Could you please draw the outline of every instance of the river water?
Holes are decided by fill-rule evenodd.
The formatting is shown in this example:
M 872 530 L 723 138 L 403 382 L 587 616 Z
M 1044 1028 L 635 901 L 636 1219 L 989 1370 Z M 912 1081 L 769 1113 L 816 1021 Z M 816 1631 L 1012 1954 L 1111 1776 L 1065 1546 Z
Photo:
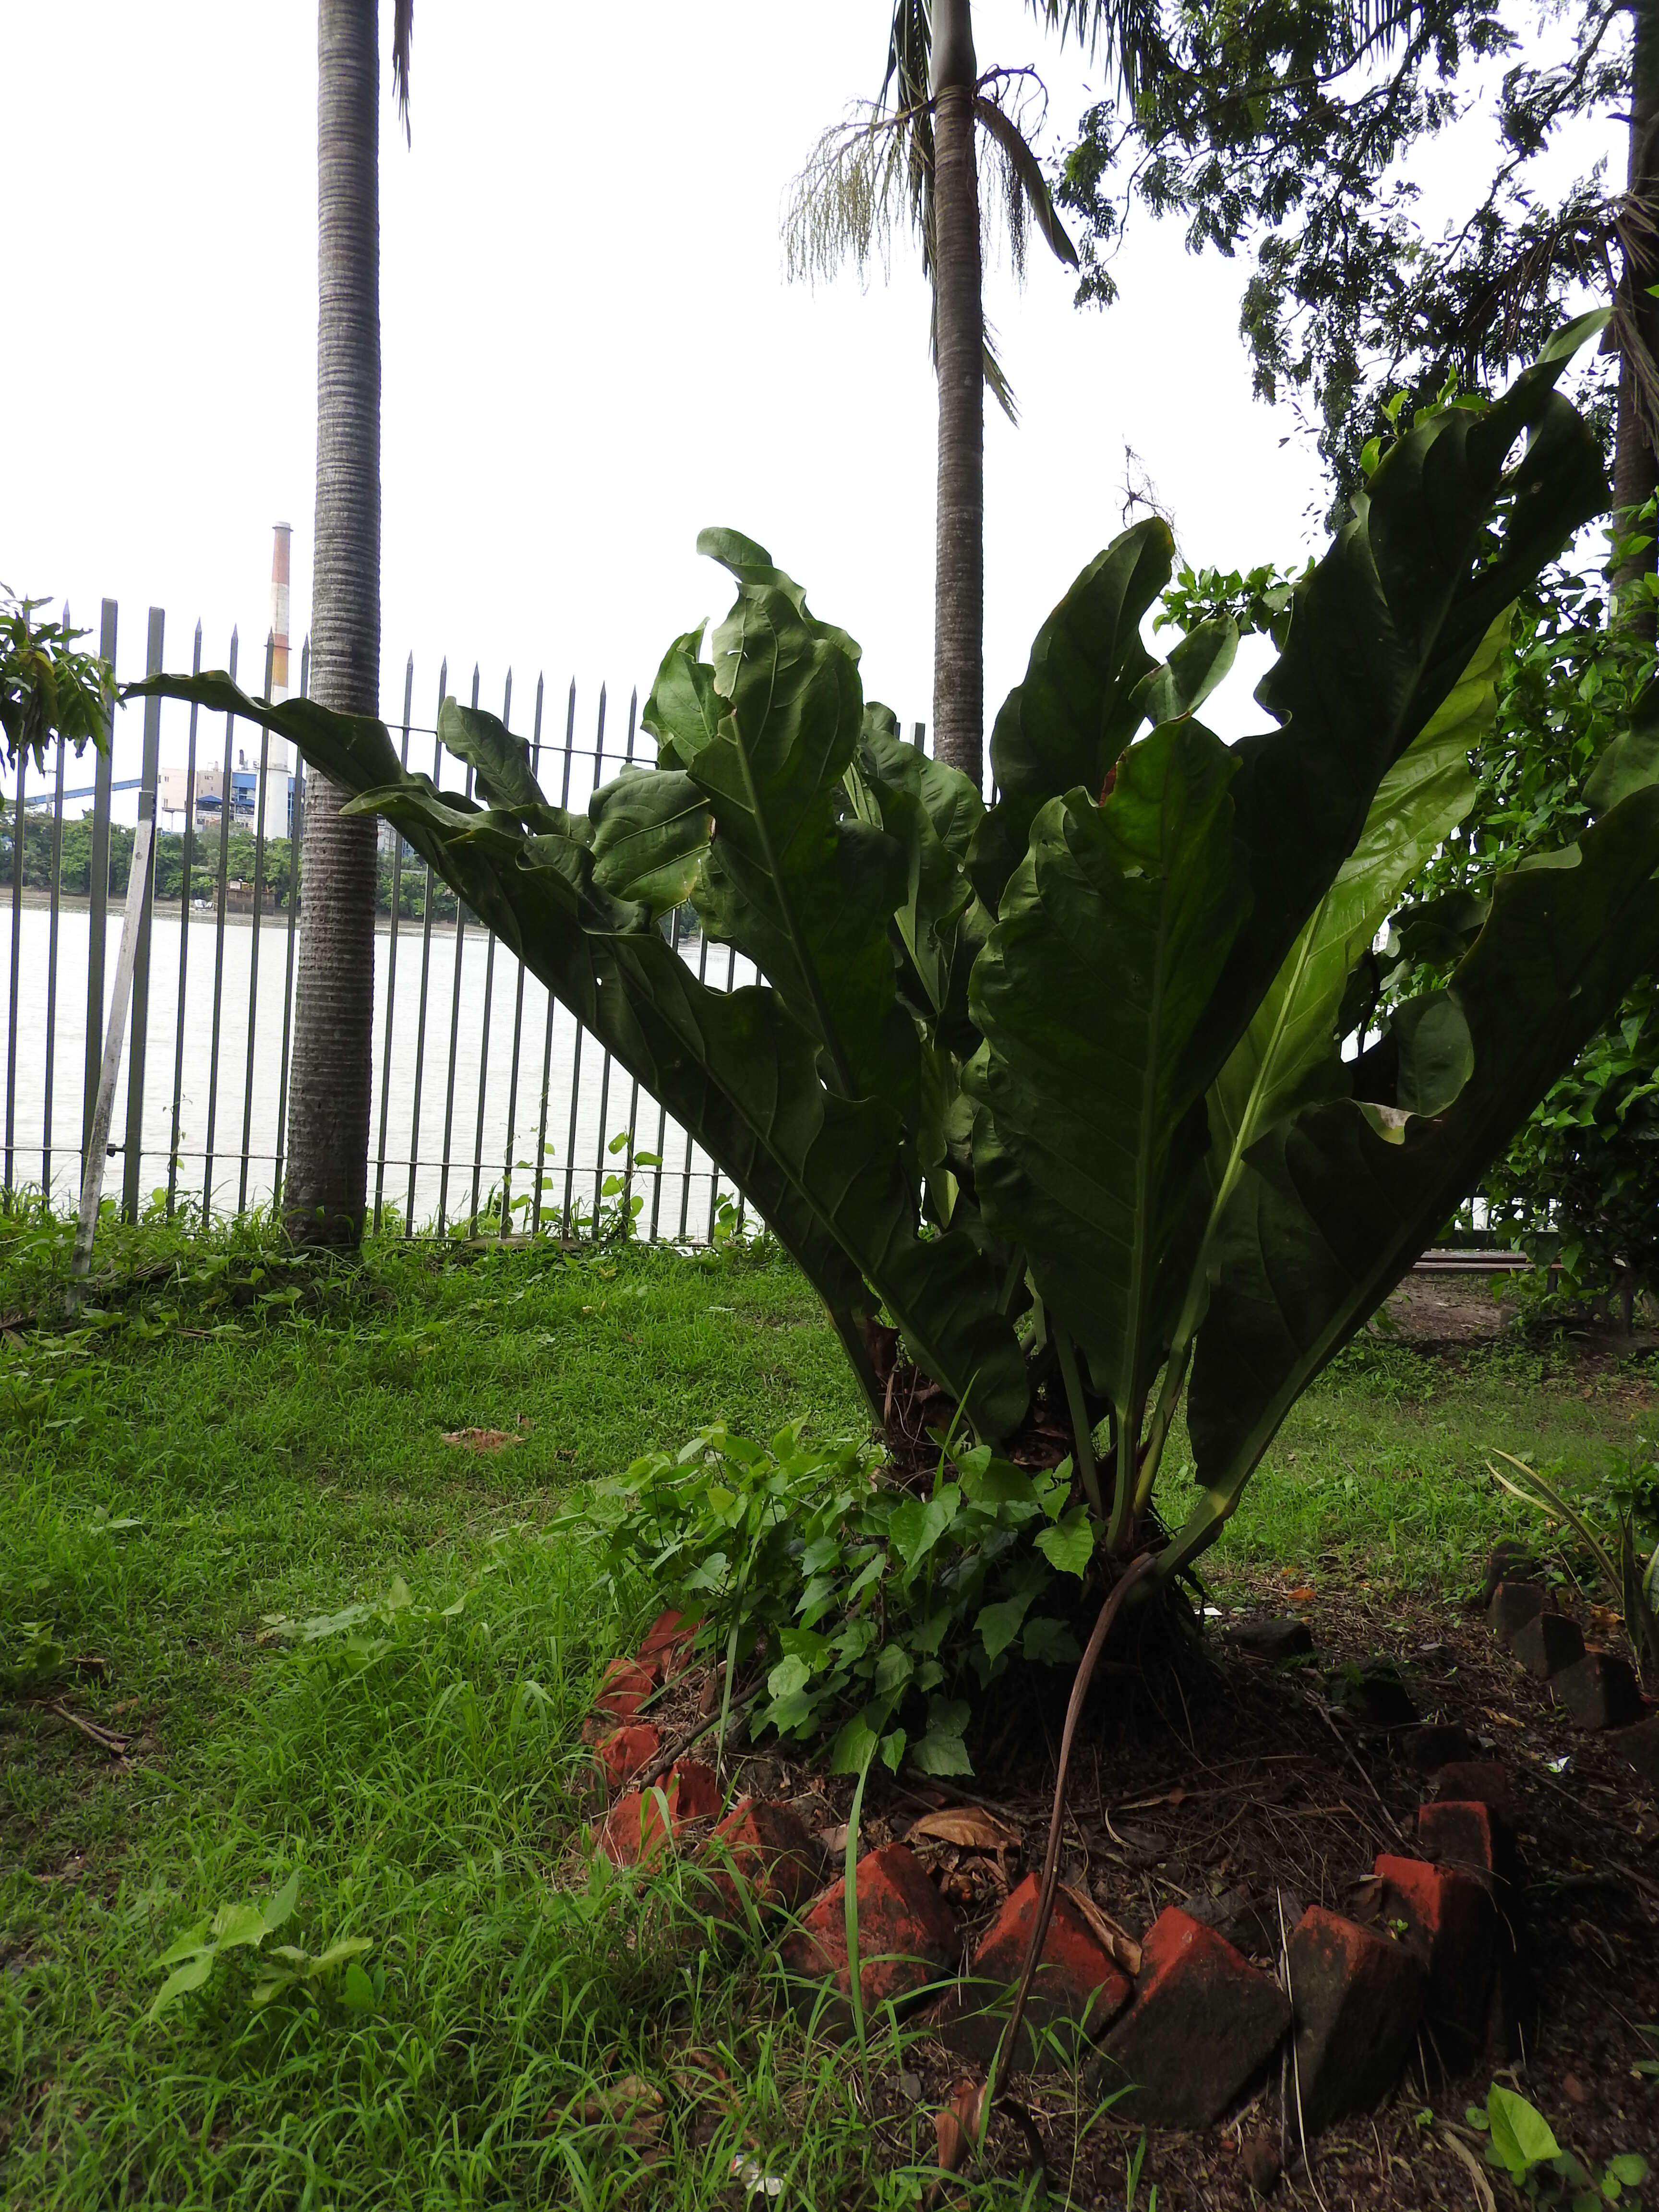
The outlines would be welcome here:
M 426 968 L 422 1036 L 422 925 L 398 923 L 389 1080 L 386 1053 L 390 927 L 377 933 L 369 1198 L 417 1229 L 468 1218 L 514 1164 L 513 1196 L 527 1194 L 538 1139 L 550 994 L 526 970 L 508 953 L 471 923 L 462 937 L 457 996 L 455 922 L 434 923 Z M 257 937 L 250 917 L 228 916 L 218 963 L 214 914 L 159 908 L 153 918 L 143 1095 L 140 1204 L 167 1194 L 177 1074 L 176 1196 L 222 1214 L 270 1203 L 275 1193 L 289 961 L 288 916 L 261 915 Z M 590 1212 L 605 1180 L 624 1164 L 606 1146 L 632 1128 L 636 1149 L 662 1154 L 662 1171 L 636 1170 L 641 1232 L 699 1237 L 709 1231 L 714 1182 L 709 1163 L 607 1057 L 555 1005 L 548 1086 L 543 1211 L 562 1215 L 568 1203 Z M 27 903 L 21 915 L 11 1184 L 49 1188 L 57 1206 L 72 1207 L 78 1199 L 90 917 L 84 908 L 59 913 L 54 995 L 50 989 L 50 910 Z M 133 1042 L 129 1033 L 111 1127 L 112 1143 L 123 1143 Z M 118 963 L 123 916 L 118 908 L 106 918 L 106 1015 Z M 0 990 L 11 975 L 12 913 L 0 905 Z M 706 980 L 722 988 L 732 981 L 727 948 L 708 947 Z M 119 1197 L 123 1163 L 109 1160 L 105 1192 Z M 49 1018 L 53 1046 L 51 1127 L 46 1112 Z M 0 1035 L 0 1084 L 11 1084 L 7 1036 Z M 695 969 L 703 952 L 696 938 L 682 951 Z M 512 1083 L 515 1025 L 520 1039 L 516 1097 Z M 216 965 L 219 1016 L 216 1067 L 213 1048 Z M 383 1081 L 389 1101 L 381 1137 Z

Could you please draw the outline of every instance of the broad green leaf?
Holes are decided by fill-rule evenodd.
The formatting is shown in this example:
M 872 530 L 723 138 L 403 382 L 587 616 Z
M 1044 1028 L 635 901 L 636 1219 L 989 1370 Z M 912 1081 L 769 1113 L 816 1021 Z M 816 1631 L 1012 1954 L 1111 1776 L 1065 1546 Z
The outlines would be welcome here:
M 1022 1644 L 1022 1655 L 1028 1662 L 1053 1665 L 1075 1665 L 1082 1655 L 1073 1632 L 1063 1622 L 1050 1616 L 1036 1616 L 1026 1620 Z
M 1372 942 L 1403 889 L 1467 812 L 1476 792 L 1468 753 L 1496 714 L 1496 674 L 1511 620 L 1507 608 L 1489 630 L 1468 669 L 1421 734 L 1380 782 L 1358 843 L 1306 924 L 1209 1092 L 1209 1109 L 1214 1150 L 1211 1171 L 1218 1209 L 1232 1190 L 1248 1147 L 1297 1103 L 1309 1083 L 1328 1067 L 1335 1049 L 1337 1021 L 1349 973 Z
M 879 1747 L 878 1731 L 869 1723 L 862 1711 L 852 1717 L 841 1729 L 830 1748 L 830 1771 L 837 1774 L 857 1774 L 866 1769 Z
M 1449 987 L 1468 1026 L 1474 1070 L 1452 1104 L 1437 1117 L 1412 1116 L 1393 1144 L 1378 1137 L 1356 1102 L 1316 1103 L 1275 1127 L 1254 1147 L 1215 1234 L 1215 1284 L 1199 1340 L 1188 1404 L 1188 1428 L 1206 1495 L 1158 1564 L 1159 1578 L 1178 1571 L 1218 1535 L 1290 1405 L 1386 1296 L 1554 1079 L 1611 1016 L 1631 981 L 1659 958 L 1659 785 L 1640 788 L 1583 835 L 1577 868 L 1512 872 L 1498 883 L 1491 918 Z
M 927 1501 L 909 1500 L 894 1510 L 888 1524 L 890 1540 L 908 1570 L 914 1571 L 951 1526 L 961 1502 L 961 1492 L 957 1485 L 945 1484 L 934 1498 Z
M 1029 1592 L 981 1607 L 974 1624 L 988 1657 L 994 1661 L 1010 1646 L 1019 1633 L 1032 1600 L 1032 1594 Z
M 1135 688 L 1157 665 L 1140 638 L 1140 623 L 1170 578 L 1173 556 L 1173 538 L 1163 520 L 1152 516 L 1124 532 L 1083 570 L 1037 634 L 1024 681 L 1012 692 L 996 718 L 988 750 L 1000 797 L 974 836 L 968 867 L 980 897 L 996 914 L 1006 886 L 1025 854 L 1032 823 L 1046 803 L 1079 787 L 1097 799 L 1108 774 L 1143 719 Z
M 1098 806 L 1084 791 L 1049 803 L 1033 825 L 1030 852 L 1004 892 L 1000 920 L 975 969 L 972 1003 L 988 1043 L 969 1076 L 988 1113 L 975 1133 L 980 1202 L 994 1231 L 1027 1252 L 1033 1285 L 1084 1351 L 1092 1379 L 1132 1432 L 1161 1347 L 1160 1268 L 1196 1196 L 1205 1148 L 1202 1094 L 1215 1070 L 1194 1064 L 1189 1047 L 1248 907 L 1243 856 L 1233 835 L 1231 750 L 1197 722 L 1166 724 L 1124 755 L 1109 798 Z
M 689 775 L 679 770 L 635 768 L 593 793 L 589 810 L 593 826 L 594 882 L 619 899 L 644 902 L 656 917 L 684 902 L 691 895 L 713 833 L 713 817 L 702 793 Z
M 893 919 L 933 1017 L 942 1016 L 966 988 L 966 957 L 971 951 L 962 926 L 975 896 L 964 867 L 970 839 L 985 811 L 980 795 L 967 777 L 900 739 L 884 709 L 866 708 L 855 768 L 848 773 L 849 787 L 859 817 L 890 836 L 902 854 L 906 887 Z
M 258 1906 L 250 1904 L 240 1903 L 222 1906 L 212 1922 L 212 1934 L 218 1948 L 224 1949 L 261 1943 L 267 1931 L 264 1913 Z
M 1036 1539 L 1036 1547 L 1057 1571 L 1073 1574 L 1081 1579 L 1096 1547 L 1096 1527 L 1088 1509 L 1079 1506 L 1068 1510 L 1059 1522 L 1040 1531 Z
M 914 1669 L 910 1656 L 902 1644 L 892 1644 L 884 1648 L 876 1666 L 873 1686 L 878 1696 L 896 1699 L 910 1681 Z
M 375 2002 L 374 1984 L 362 1966 L 354 1960 L 347 1968 L 341 1991 L 343 2001 L 352 2010 L 367 2013 L 374 2009 Z
M 1651 687 L 1637 708 L 1631 726 L 1611 741 L 1584 785 L 1584 799 L 1597 817 L 1609 811 L 1620 800 L 1647 784 L 1659 780 L 1659 700 Z
M 896 1007 L 887 925 L 900 896 L 901 852 L 879 829 L 840 820 L 841 779 L 854 757 L 864 714 L 856 664 L 845 640 L 808 616 L 801 593 L 769 564 L 733 558 L 741 588 L 736 606 L 714 635 L 714 661 L 705 677 L 681 665 L 678 686 L 654 690 L 646 711 L 646 726 L 670 740 L 677 763 L 707 801 L 715 828 L 694 893 L 706 927 L 754 958 L 798 1021 L 819 1042 L 832 1083 L 847 1097 L 906 1095 L 915 1079 L 915 1032 Z M 719 558 L 732 550 L 731 533 L 706 534 L 700 543 Z M 670 720 L 688 689 L 696 690 L 695 710 Z
M 179 1966 L 167 1978 L 149 2008 L 149 2018 L 156 2018 L 182 1995 L 204 1986 L 211 1972 L 216 1952 L 210 1948 Z
M 1482 415 L 1452 408 L 1416 428 L 1389 452 L 1330 550 L 1297 588 L 1285 650 L 1255 695 L 1281 726 L 1239 743 L 1233 793 L 1239 833 L 1249 854 L 1253 907 L 1217 991 L 1213 1017 L 1229 1051 L 1362 835 L 1379 784 L 1452 694 L 1498 617 L 1605 501 L 1605 478 L 1595 435 L 1553 387 L 1571 356 L 1606 319 L 1590 316 L 1574 325 Z M 1495 552 L 1487 544 L 1494 507 L 1500 514 Z M 1513 466 L 1508 458 L 1523 433 L 1528 442 Z
M 1228 617 L 1216 617 L 1198 623 L 1174 648 L 1168 661 L 1143 677 L 1131 695 L 1131 704 L 1152 727 L 1192 714 L 1225 678 L 1236 658 L 1238 641 L 1237 626 Z
M 771 1669 L 767 1678 L 769 1692 L 775 1700 L 781 1701 L 793 1696 L 805 1688 L 811 1679 L 812 1669 L 805 1659 L 791 1653 Z
M 910 1761 L 921 1773 L 942 1776 L 972 1774 L 972 1765 L 960 1734 L 940 1734 L 929 1730 L 910 1747 Z
M 1493 2143 L 1514 2172 L 1511 2154 L 1518 2158 L 1521 2169 L 1546 2162 L 1561 2155 L 1560 2147 L 1544 2117 L 1526 2099 L 1498 2084 L 1489 2091 L 1487 2105 Z
M 331 1945 L 310 1961 L 308 1971 L 312 1979 L 319 1978 L 346 1961 L 361 1956 L 374 1948 L 373 1940 L 364 1937 L 343 1938 Z
M 274 1894 L 263 1909 L 262 1917 L 266 1932 L 273 1932 L 285 1923 L 296 1906 L 301 1881 L 301 1870 L 296 1868 L 278 1892 Z
M 179 1961 L 215 1948 L 210 1931 L 210 1921 L 204 1918 L 174 1941 L 156 1961 L 157 1966 L 169 1966 Z
M 510 732 L 500 719 L 486 711 L 461 706 L 453 697 L 445 698 L 439 712 L 437 732 L 444 749 L 474 769 L 477 791 L 486 804 L 523 817 L 538 812 L 547 805 L 531 769 L 531 751 L 528 741 Z

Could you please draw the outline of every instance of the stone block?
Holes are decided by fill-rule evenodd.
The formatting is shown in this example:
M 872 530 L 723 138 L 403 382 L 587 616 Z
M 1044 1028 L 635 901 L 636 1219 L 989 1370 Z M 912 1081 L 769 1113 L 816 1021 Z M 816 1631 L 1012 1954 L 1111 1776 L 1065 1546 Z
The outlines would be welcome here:
M 1553 1696 L 1580 1728 L 1590 1731 L 1620 1729 L 1638 1723 L 1644 1715 L 1644 1704 L 1637 1676 L 1627 1661 L 1612 1653 L 1593 1650 L 1551 1678 Z
M 1544 1611 L 1548 1603 L 1547 1592 L 1540 1583 L 1504 1581 L 1497 1585 L 1487 1608 L 1488 1623 L 1493 1635 L 1507 1646 L 1519 1628 Z
M 1294 2014 L 1294 2048 L 1303 2119 L 1310 2134 L 1347 2115 L 1372 2110 L 1392 2091 L 1409 2057 L 1424 2003 L 1425 1970 L 1420 1957 L 1409 1947 L 1317 1906 L 1304 1914 L 1288 1945 L 1290 1996 Z
M 708 1866 L 708 1909 L 734 1922 L 746 1922 L 739 1884 L 760 1914 L 797 1911 L 820 1886 L 825 1860 L 822 1847 L 789 1805 L 744 1797 L 715 1827 L 702 1854 Z
M 1653 1715 L 1609 1735 L 1607 1747 L 1634 1768 L 1641 1779 L 1652 1788 L 1659 1790 L 1659 1715 Z
M 1547 1681 L 1585 1656 L 1583 1636 L 1577 1623 L 1564 1614 L 1546 1609 L 1521 1625 L 1509 1641 L 1510 1653 L 1536 1679 Z
M 607 1784 L 612 1790 L 618 1790 L 657 1757 L 661 1748 L 659 1732 L 648 1723 L 633 1723 L 601 1737 L 596 1747 Z
M 1489 1554 L 1481 1602 L 1489 1607 L 1498 1585 L 1506 1581 L 1519 1583 L 1543 1581 L 1541 1565 L 1523 1542 L 1507 1538 L 1495 1545 Z
M 1306 1621 L 1295 1615 L 1279 1618 L 1251 1618 L 1234 1623 L 1225 1631 L 1225 1640 L 1232 1647 L 1264 1660 L 1275 1662 L 1311 1653 L 1315 1647 L 1311 1632 Z
M 1343 1668 L 1328 1678 L 1333 1700 L 1367 1728 L 1380 1729 L 1407 1729 L 1420 1719 L 1417 1706 L 1394 1663 L 1382 1659 Z
M 1473 2065 L 1484 2047 L 1498 1927 L 1497 1909 L 1490 1885 L 1478 1876 L 1423 1860 L 1386 1854 L 1377 1856 L 1374 1871 L 1381 1887 L 1379 1917 L 1384 1929 L 1397 1929 L 1425 1967 L 1424 2025 L 1432 2052 L 1448 2075 L 1462 2074 Z
M 893 1842 L 861 1856 L 855 1869 L 860 1996 L 866 2015 L 879 2003 L 902 2005 L 956 1967 L 961 1941 L 948 1907 L 910 1849 Z M 823 1892 L 782 1945 L 783 1965 L 797 1983 L 796 2005 L 805 2019 L 814 2016 L 836 2033 L 850 2033 L 852 1973 L 846 1938 L 844 1877 Z M 817 2011 L 820 1988 L 828 1980 L 834 1993 L 828 2006 Z
M 1093 2098 L 1125 2091 L 1113 2108 L 1115 2117 L 1140 2126 L 1197 2129 L 1207 2126 L 1227 2109 L 1248 2081 L 1267 2064 L 1290 2023 L 1290 2006 L 1277 1984 L 1254 1967 L 1224 1939 L 1175 1907 L 1163 1911 L 1144 1941 L 1142 1969 L 1133 2004 L 1109 2033 L 1102 2052 L 1087 2070 L 1085 2087 Z
M 1130 2001 L 1133 1985 L 1118 1969 L 1079 1907 L 1061 1887 L 1058 1892 L 1023 2019 L 1019 2050 L 1012 2061 L 1012 2071 L 1041 2071 L 1073 2063 L 1083 2041 L 1099 2036 Z M 945 2000 L 934 2029 L 951 2048 L 984 2064 L 989 2063 L 1006 2021 L 1036 1925 L 1040 1881 L 1033 1872 L 1015 1887 L 975 1948 L 971 1968 Z
M 630 1790 L 615 1802 L 599 1835 L 599 1848 L 615 1865 L 627 1865 L 654 1859 L 670 1838 L 677 1838 L 684 1822 L 710 1817 L 720 1810 L 720 1793 L 717 1778 L 710 1768 L 697 1762 L 684 1761 L 675 1766 L 660 1784 L 646 1791 Z M 667 1826 L 664 1824 L 663 1806 L 665 1800 L 668 1812 Z

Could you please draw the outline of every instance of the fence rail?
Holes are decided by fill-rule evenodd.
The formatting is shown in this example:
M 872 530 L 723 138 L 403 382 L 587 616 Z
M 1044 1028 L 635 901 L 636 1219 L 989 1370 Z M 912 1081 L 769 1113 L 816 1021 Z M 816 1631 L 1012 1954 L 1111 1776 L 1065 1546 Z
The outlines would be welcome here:
M 303 763 L 287 787 L 291 836 L 276 836 L 270 795 L 285 772 L 267 725 L 182 705 L 147 699 L 137 732 L 124 708 L 84 788 L 61 744 L 48 757 L 44 789 L 20 752 L 0 833 L 0 888 L 9 879 L 4 1106 L 3 1189 L 8 1204 L 32 1190 L 59 1206 L 78 1193 L 95 1102 L 131 834 L 114 819 L 114 794 L 136 789 L 137 819 L 155 822 L 135 963 L 127 1055 L 112 1117 L 122 1212 L 232 1215 L 279 1202 L 286 1148 L 301 853 Z M 742 1200 L 714 1163 L 446 888 L 398 837 L 381 868 L 387 911 L 378 933 L 369 1201 L 377 1231 L 589 1233 L 626 1218 L 653 1241 L 705 1242 L 742 1218 Z M 579 807 L 617 767 L 652 755 L 634 692 L 622 735 L 599 689 L 590 738 L 578 732 L 578 686 L 569 684 L 562 722 L 538 677 L 530 740 L 533 772 L 562 805 Z M 471 792 L 472 772 L 445 759 L 434 727 L 414 720 L 416 671 L 410 654 L 394 741 L 442 787 Z M 702 982 L 727 991 L 755 978 L 750 963 L 703 936 L 690 908 L 672 916 L 672 943 Z M 171 839 L 158 811 L 164 738 L 184 768 L 184 827 Z M 149 610 L 143 672 L 164 667 L 165 612 Z M 217 818 L 204 830 L 198 771 L 219 769 Z M 118 666 L 118 608 L 102 602 L 100 653 Z M 234 830 L 233 779 L 252 787 L 252 832 Z M 512 726 L 513 675 L 507 672 L 500 711 Z M 82 1067 L 78 1114 L 64 1071 Z M 267 641 L 263 691 L 269 697 L 274 656 Z M 233 630 L 227 665 L 236 675 L 240 641 Z M 450 688 L 447 661 L 438 673 L 436 702 Z M 236 765 L 257 743 L 258 773 Z M 204 665 L 198 623 L 191 665 Z

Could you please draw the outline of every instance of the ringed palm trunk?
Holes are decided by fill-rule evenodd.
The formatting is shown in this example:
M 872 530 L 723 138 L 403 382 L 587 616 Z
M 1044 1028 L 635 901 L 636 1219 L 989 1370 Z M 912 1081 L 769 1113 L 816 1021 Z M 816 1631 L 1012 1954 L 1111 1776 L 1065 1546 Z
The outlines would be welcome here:
M 1659 258 L 1653 247 L 1653 228 L 1659 220 L 1659 0 L 1636 0 L 1633 7 L 1632 80 L 1630 106 L 1627 191 L 1631 199 L 1644 204 L 1632 225 L 1635 242 L 1627 252 L 1620 289 L 1650 358 L 1659 361 L 1659 303 L 1650 295 L 1649 288 L 1659 281 Z M 1614 509 L 1640 507 L 1659 486 L 1659 455 L 1656 454 L 1650 414 L 1642 403 L 1636 366 L 1627 348 L 1621 357 L 1618 392 L 1613 477 Z M 1621 592 L 1655 568 L 1655 549 L 1651 546 L 1621 566 L 1615 580 Z M 1656 617 L 1652 602 L 1638 600 L 1628 617 L 1651 635 Z
M 380 355 L 378 288 L 378 132 L 380 87 L 377 0 L 319 0 L 319 395 L 311 672 L 313 697 L 336 711 L 379 713 Z M 283 1218 L 290 1237 L 307 1247 L 355 1248 L 363 1231 L 371 1101 L 374 937 L 377 870 L 376 831 L 373 817 L 340 818 L 344 792 L 314 773 L 306 780 L 303 823 L 303 888 Z
M 932 15 L 934 150 L 933 262 L 939 397 L 935 615 L 934 733 L 936 755 L 980 785 L 982 778 L 983 667 L 983 312 L 974 105 L 976 76 L 969 0 L 936 0 Z

